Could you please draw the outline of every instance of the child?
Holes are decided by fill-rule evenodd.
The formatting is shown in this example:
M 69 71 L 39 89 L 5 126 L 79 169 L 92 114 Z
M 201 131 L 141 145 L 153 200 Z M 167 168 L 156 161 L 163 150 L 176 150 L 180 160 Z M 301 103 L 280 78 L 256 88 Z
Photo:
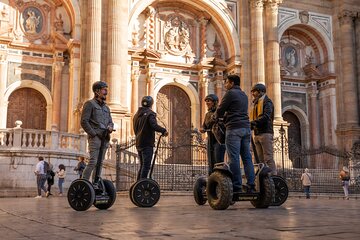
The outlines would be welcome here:
M 65 166 L 62 164 L 60 164 L 59 167 L 59 171 L 57 171 L 58 178 L 59 178 L 58 182 L 59 192 L 59 196 L 62 196 L 63 194 L 63 185 L 66 174 L 65 170 Z

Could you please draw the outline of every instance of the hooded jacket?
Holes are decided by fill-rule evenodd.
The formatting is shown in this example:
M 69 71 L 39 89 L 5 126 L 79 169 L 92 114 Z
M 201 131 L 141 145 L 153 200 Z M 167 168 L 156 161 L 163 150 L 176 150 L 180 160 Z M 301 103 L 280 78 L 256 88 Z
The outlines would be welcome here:
M 137 149 L 140 149 L 146 147 L 154 147 L 155 143 L 155 131 L 157 132 L 161 132 L 163 135 L 166 131 L 166 129 L 158 125 L 157 122 L 156 117 L 156 113 L 149 108 L 147 107 L 139 107 L 138 111 L 137 112 L 134 116 L 133 122 L 133 126 L 134 132 L 136 136 L 136 145 Z

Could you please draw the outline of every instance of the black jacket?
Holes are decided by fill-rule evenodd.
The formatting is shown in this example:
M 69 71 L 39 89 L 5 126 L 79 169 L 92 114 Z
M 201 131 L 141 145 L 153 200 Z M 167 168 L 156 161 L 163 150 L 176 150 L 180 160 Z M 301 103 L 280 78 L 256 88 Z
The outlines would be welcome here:
M 216 143 L 217 141 L 214 135 L 211 130 L 213 125 L 214 125 L 215 121 L 215 118 L 214 120 L 213 116 L 215 112 L 216 108 L 211 108 L 205 115 L 205 116 L 203 124 L 203 129 L 207 132 L 208 136 L 209 143 L 212 145 Z
M 254 130 L 254 134 L 257 135 L 265 133 L 269 133 L 273 134 L 274 133 L 273 129 L 274 111 L 274 107 L 272 102 L 270 98 L 266 95 L 265 94 L 263 101 L 262 113 L 256 114 L 254 114 L 254 120 L 251 121 L 251 125 Z M 258 100 L 254 103 L 253 111 L 255 111 L 259 103 Z
M 245 93 L 241 90 L 239 86 L 235 85 L 235 86 L 227 91 L 223 97 L 221 102 L 216 111 L 215 116 L 217 118 L 224 118 L 224 123 L 227 129 L 250 128 L 250 125 L 248 111 L 248 98 Z
M 155 131 L 160 132 L 164 134 L 166 131 L 166 129 L 162 127 L 157 124 L 156 115 L 157 114 L 150 109 L 151 108 L 144 107 L 140 107 L 137 112 L 134 116 L 133 123 L 133 127 L 136 137 L 136 147 L 139 149 L 146 147 L 154 147 L 155 139 Z

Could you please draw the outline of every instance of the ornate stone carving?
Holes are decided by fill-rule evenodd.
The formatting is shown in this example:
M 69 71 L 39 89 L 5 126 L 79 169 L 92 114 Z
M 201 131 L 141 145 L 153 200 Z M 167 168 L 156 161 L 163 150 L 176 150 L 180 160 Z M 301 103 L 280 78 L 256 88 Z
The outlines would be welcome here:
M 264 0 L 250 0 L 250 4 L 252 8 L 260 9 L 262 10 L 264 6 Z
M 30 8 L 26 8 L 23 12 L 24 19 L 23 22 L 23 26 L 27 34 L 37 34 L 42 31 L 41 30 L 43 25 L 43 17 L 41 13 L 38 8 L 32 7 L 28 7 Z
M 166 49 L 170 52 L 175 55 L 183 55 L 189 51 L 190 49 L 190 30 L 187 24 L 177 16 L 175 15 L 167 20 L 164 29 L 164 36 Z
M 64 29 L 64 23 L 62 19 L 62 15 L 60 12 L 58 18 L 56 15 L 55 17 L 54 26 L 56 31 L 62 33 L 63 33 Z
M 338 15 L 339 21 L 341 26 L 342 25 L 349 24 L 353 24 L 353 21 L 356 16 L 356 12 L 351 11 L 347 10 L 345 10 L 341 11 Z
M 309 13 L 306 11 L 302 11 L 300 12 L 299 13 L 299 18 L 301 22 L 301 23 L 308 24 L 309 20 Z

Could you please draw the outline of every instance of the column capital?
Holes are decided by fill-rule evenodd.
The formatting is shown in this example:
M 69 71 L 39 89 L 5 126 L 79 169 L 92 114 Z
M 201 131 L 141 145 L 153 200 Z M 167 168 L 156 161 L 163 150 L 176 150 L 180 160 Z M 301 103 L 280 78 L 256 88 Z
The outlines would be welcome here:
M 251 8 L 255 8 L 257 10 L 263 10 L 265 0 L 249 0 L 249 1 Z
M 343 11 L 339 12 L 338 17 L 340 24 L 341 25 L 343 25 L 352 24 L 354 19 L 357 15 L 356 12 L 348 10 L 341 10 Z
M 282 0 L 265 0 L 265 5 L 266 9 L 269 9 L 270 10 L 272 14 L 277 14 L 278 12 L 279 5 L 282 3 Z

